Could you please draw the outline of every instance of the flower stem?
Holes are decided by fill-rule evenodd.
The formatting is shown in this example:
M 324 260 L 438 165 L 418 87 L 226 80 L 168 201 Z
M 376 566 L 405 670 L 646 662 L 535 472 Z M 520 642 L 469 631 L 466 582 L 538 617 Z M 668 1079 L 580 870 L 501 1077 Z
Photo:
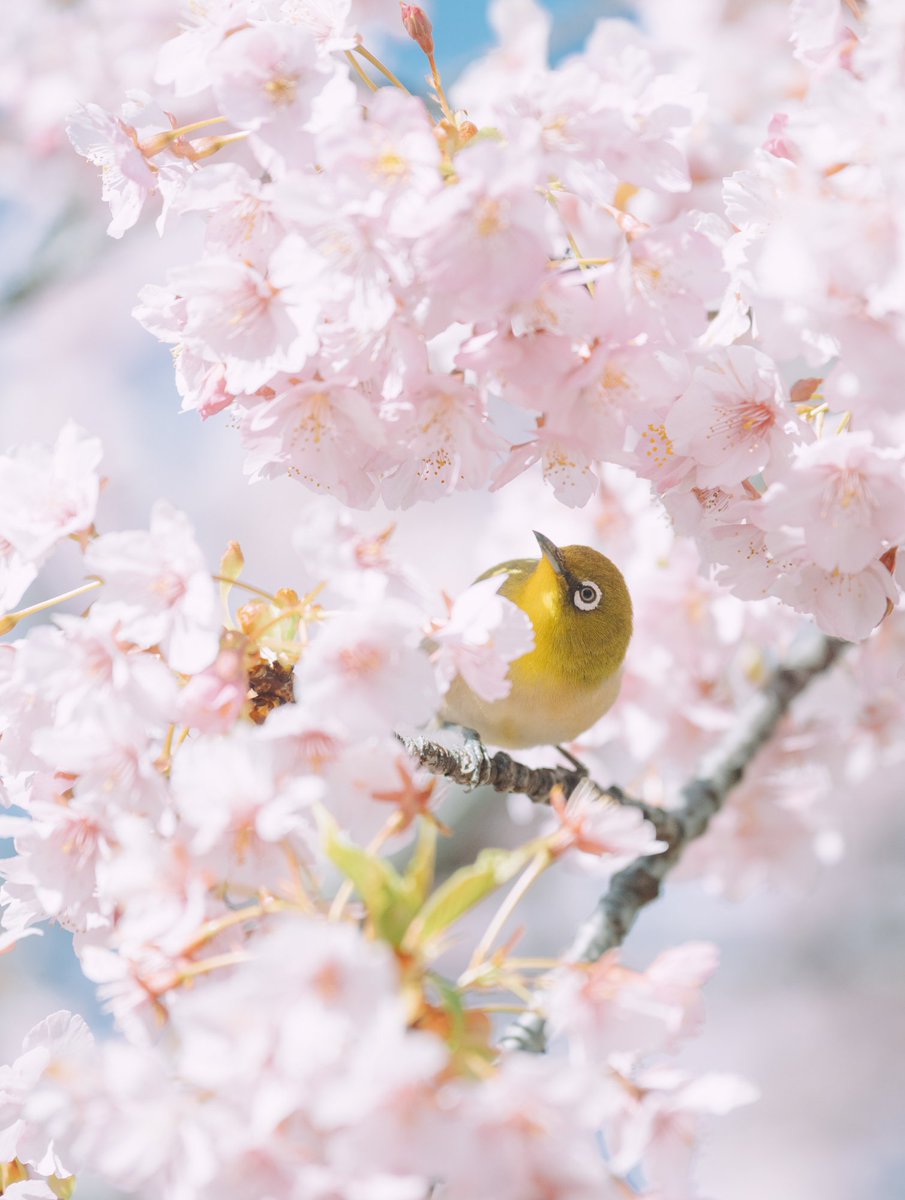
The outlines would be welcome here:
M 586 258 L 574 256 L 556 259 L 551 260 L 552 264 L 558 266 L 579 266 L 583 267 L 588 266 L 607 265 L 613 262 L 613 258 Z M 575 248 L 574 239 L 569 238 L 574 250 Z
M 547 868 L 553 860 L 546 846 L 534 858 L 505 898 L 484 933 L 473 953 L 467 969 L 468 973 L 474 970 L 486 959 L 490 948 L 514 910 L 530 888 Z
M 199 975 L 222 968 L 240 964 L 248 961 L 248 954 L 244 951 L 233 951 L 210 957 L 188 965 L 179 971 L 179 984 Z
M 223 575 L 217 574 L 212 574 L 211 578 L 215 581 L 223 583 L 227 583 L 234 587 L 240 588 L 266 599 L 272 603 L 277 605 L 277 601 L 274 595 L 262 589 L 239 580 L 233 579 Z
M 103 585 L 103 580 L 95 579 L 72 590 L 19 610 L 0 616 L 0 635 L 10 631 L 21 619 L 49 608 L 59 603 L 75 598 Z
M 216 116 L 155 134 L 139 144 L 139 148 L 144 156 L 149 159 L 170 147 L 172 143 L 188 134 L 226 120 L 224 116 Z
M 183 949 L 183 953 L 191 954 L 202 945 L 229 928 L 272 912 L 281 911 L 288 906 L 275 899 L 271 899 L 266 902 L 250 905 L 206 922 L 200 927 L 195 937 Z
M 436 64 L 435 58 L 433 53 L 428 53 L 428 59 L 431 70 L 431 77 L 444 117 L 455 125 L 454 117 L 444 91 L 439 71 Z
M 251 130 L 243 130 L 238 132 L 208 139 L 202 139 L 198 144 L 191 144 L 192 150 L 189 156 L 193 162 L 210 157 L 224 147 L 238 141 L 243 140 L 249 136 Z
M 350 50 L 346 50 L 344 54 L 354 69 L 365 84 L 373 93 L 378 90 L 377 86 L 370 78 L 364 70 L 359 62 Z
M 356 45 L 353 50 L 362 56 L 384 75 L 389 81 L 406 94 L 410 94 L 409 89 L 398 79 L 394 73 L 362 45 Z
M 582 272 L 584 271 L 584 264 L 592 262 L 582 254 L 575 238 L 563 220 L 563 225 L 568 243 L 573 252 L 574 258 Z M 545 193 L 548 201 L 562 217 L 555 196 L 551 189 Z M 589 293 L 593 297 L 595 293 L 595 285 L 593 280 L 586 280 L 585 284 Z
M 475 1010 L 487 1013 L 522 1013 L 525 1005 L 519 1004 L 493 1003 L 491 1004 L 483 1004 L 476 1006 Z
M 221 115 L 191 123 L 174 129 L 168 132 L 167 136 L 172 139 L 179 137 L 202 128 L 206 128 L 214 124 L 223 122 L 227 119 Z
M 310 894 L 317 890 L 309 870 L 300 861 L 288 838 L 284 838 L 280 843 L 281 848 L 285 856 L 291 872 L 291 886 L 294 893 L 293 904 L 307 914 L 312 915 L 318 912 L 317 907 Z M 287 906 L 284 903 L 275 899 L 266 902 L 283 908 Z

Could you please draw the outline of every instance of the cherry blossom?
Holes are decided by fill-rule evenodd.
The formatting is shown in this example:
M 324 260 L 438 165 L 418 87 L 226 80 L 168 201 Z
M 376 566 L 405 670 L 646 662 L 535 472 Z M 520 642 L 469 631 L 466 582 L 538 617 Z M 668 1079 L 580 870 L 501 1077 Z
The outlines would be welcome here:
M 138 145 L 136 132 L 120 118 L 114 118 L 95 105 L 86 105 L 74 115 L 67 130 L 77 151 L 90 161 L 102 167 L 103 189 L 102 198 L 111 204 L 112 219 L 107 231 L 112 237 L 119 237 L 137 221 L 146 199 L 157 187 L 155 170 L 143 155 Z
M 361 507 L 372 504 L 377 496 L 377 475 L 387 456 L 382 452 L 387 430 L 363 394 L 341 378 L 306 380 L 291 377 L 283 381 L 276 378 L 263 395 L 239 404 L 239 423 L 248 452 L 245 469 L 253 478 L 288 474 L 306 484 L 312 491 L 335 495 L 345 503 Z
M 1 861 L 0 870 L 4 881 L 0 896 L 4 907 L 3 926 L 11 940 L 39 933 L 38 923 L 52 918 L 73 931 L 104 923 L 95 894 L 97 869 L 113 838 L 112 827 L 100 817 L 97 804 L 76 798 L 68 804 L 60 801 L 58 787 L 56 797 L 40 800 L 40 789 L 29 805 L 31 821 L 22 820 L 9 825 L 7 832 L 15 837 L 15 856 Z
M 619 1195 L 588 1128 L 597 1107 L 589 1081 L 582 1075 L 555 1068 L 551 1062 L 529 1055 L 513 1055 L 504 1059 L 500 1071 L 481 1088 L 459 1089 L 458 1104 L 468 1112 L 469 1137 L 450 1143 L 452 1164 L 448 1182 L 450 1196 L 458 1200 L 486 1191 L 507 1200 L 528 1196 L 549 1196 L 552 1200 Z
M 900 451 L 875 449 L 871 433 L 846 433 L 835 437 L 828 437 L 801 448 L 792 460 L 790 473 L 783 472 L 770 488 L 759 511 L 758 524 L 768 529 L 784 526 L 802 527 L 806 552 L 815 565 L 828 572 L 857 573 L 878 557 L 889 544 L 897 544 L 905 538 L 905 489 L 902 482 Z
M 583 780 L 564 803 L 561 795 L 553 801 L 559 825 L 558 838 L 561 843 L 558 852 L 568 854 L 571 861 L 593 873 L 608 874 L 615 873 L 639 856 L 659 854 L 667 848 L 667 843 L 657 840 L 654 828 L 638 809 L 616 803 L 600 793 L 594 785 Z
M 846 45 L 853 37 L 851 26 L 857 26 L 859 13 L 857 5 L 847 0 L 792 0 L 790 16 L 791 24 L 791 39 L 796 56 L 804 60 L 820 64 L 841 53 Z
M 663 952 L 645 972 L 636 972 L 620 964 L 618 951 L 610 951 L 594 964 L 569 967 L 551 980 L 546 1007 L 555 1030 L 567 1033 L 573 1053 L 589 1064 L 599 1062 L 609 1054 L 631 1052 L 641 1046 L 651 1050 L 694 1032 L 701 1021 L 700 988 L 717 966 L 717 948 L 705 943 L 692 943 Z
M 805 566 L 776 585 L 776 592 L 799 610 L 814 613 L 822 629 L 834 636 L 856 641 L 866 638 L 895 607 L 899 597 L 899 591 L 886 567 L 877 561 L 858 572 L 828 571 L 816 566 Z
M 385 28 L 395 31 L 398 18 L 398 7 L 395 0 L 278 0 L 269 6 L 270 10 L 278 10 L 281 19 L 306 26 L 320 47 L 325 50 L 348 49 L 361 38 L 365 30 Z
M 437 708 L 438 691 L 429 661 L 420 648 L 422 639 L 415 609 L 401 601 L 386 601 L 378 607 L 343 612 L 319 633 L 302 661 L 296 683 L 307 704 L 324 712 L 340 712 L 346 728 L 360 736 L 392 728 L 397 721 L 409 726 L 423 723 Z
M 43 1175 L 69 1176 L 71 1172 L 60 1158 L 52 1138 L 46 1137 L 46 1115 L 34 1115 L 28 1110 L 39 1107 L 33 1103 L 44 1077 L 65 1070 L 71 1060 L 76 1063 L 90 1053 L 94 1040 L 83 1019 L 63 1010 L 50 1016 L 33 1027 L 23 1040 L 21 1056 L 9 1066 L 0 1067 L 0 1158 L 4 1163 L 17 1158 Z
M 441 685 L 445 691 L 457 673 L 482 698 L 491 702 L 505 698 L 513 686 L 508 676 L 509 663 L 534 648 L 534 632 L 527 614 L 498 593 L 499 579 L 492 577 L 474 584 L 457 598 L 451 609 L 449 620 L 431 634 L 431 640 L 438 646 L 433 656 Z
M 474 489 L 484 486 L 504 444 L 503 439 L 488 426 L 486 411 L 477 392 L 455 376 L 431 376 L 413 389 L 411 414 L 400 414 L 400 424 L 407 428 L 409 448 L 407 459 L 385 477 L 381 487 L 381 494 L 390 504 L 406 507 L 418 500 L 433 499 L 456 490 Z
M 725 1113 L 757 1099 L 759 1092 L 749 1083 L 733 1075 L 713 1073 L 694 1078 L 676 1068 L 654 1067 L 638 1073 L 626 1082 L 635 1102 L 625 1107 L 607 1131 L 613 1155 L 612 1167 L 623 1174 L 643 1160 L 646 1175 L 652 1185 L 669 1195 L 688 1195 L 689 1177 L 694 1152 L 695 1132 L 700 1115 Z
M 288 230 L 278 214 L 273 185 L 257 179 L 243 166 L 234 162 L 212 162 L 190 177 L 174 202 L 174 209 L 180 213 L 204 212 L 209 214 L 205 232 L 206 243 L 214 251 L 239 256 L 253 263 L 266 263 Z
M 136 316 L 169 339 L 197 350 L 208 361 L 222 357 L 225 364 L 224 381 L 229 391 L 254 391 L 280 370 L 300 370 L 316 346 L 312 325 L 317 313 L 316 293 L 302 289 L 302 277 L 318 276 L 321 261 L 296 239 L 284 239 L 271 258 L 268 276 L 249 265 L 226 257 L 213 258 L 193 268 L 171 271 L 168 291 L 145 292 Z M 165 303 L 166 311 L 156 316 Z
M 487 145 L 476 145 L 462 151 L 457 185 L 444 191 L 423 215 L 425 225 L 413 248 L 413 264 L 430 298 L 430 319 L 434 332 L 454 320 L 491 318 L 539 288 L 546 272 L 548 253 L 543 239 L 546 227 L 553 220 L 551 212 L 535 189 L 540 180 L 531 154 L 506 153 Z
M 155 73 L 155 83 L 172 86 L 177 96 L 193 95 L 210 87 L 212 80 L 210 61 L 214 51 L 231 31 L 242 26 L 256 6 L 247 4 L 247 0 L 212 0 L 201 8 L 182 10 L 181 30 L 160 46 Z
M 293 540 L 305 583 L 309 588 L 324 587 L 324 595 L 345 603 L 376 603 L 388 595 L 427 608 L 433 601 L 434 591 L 416 568 L 403 562 L 394 541 L 395 524 L 391 523 L 366 530 L 348 513 L 341 510 L 332 512 L 319 508 L 296 530 Z
M 176 151 L 186 152 L 187 142 L 171 135 L 173 123 L 144 93 L 132 92 L 119 117 L 108 113 L 95 104 L 82 104 L 73 113 L 67 125 L 67 133 L 76 151 L 92 163 L 102 168 L 102 198 L 110 204 L 112 219 L 107 231 L 110 236 L 119 238 L 137 222 L 145 202 L 151 195 L 159 192 L 163 199 L 163 209 L 157 226 L 162 230 L 169 206 L 185 184 L 191 169 L 184 157 L 177 157 Z M 156 157 L 162 150 L 165 154 L 161 160 Z
M 354 90 L 345 73 L 333 70 L 329 60 L 322 60 L 308 31 L 299 26 L 274 23 L 236 29 L 219 45 L 210 58 L 211 84 L 214 96 L 223 115 L 239 128 L 254 131 L 252 142 L 263 165 L 269 168 L 281 165 L 288 154 L 298 155 L 302 148 L 303 130 L 317 118 L 318 103 L 334 119 L 344 106 L 354 103 Z
M 587 448 L 583 438 L 543 425 L 534 439 L 513 446 L 507 461 L 494 475 L 494 488 L 501 488 L 537 462 L 541 463 L 543 480 L 549 484 L 556 498 L 563 503 L 575 507 L 583 506 L 594 494 L 599 482 L 593 469 L 594 458 Z
M 101 441 L 86 436 L 70 421 L 61 430 L 53 447 L 24 446 L 0 458 L 0 600 L 0 608 L 11 608 L 17 603 L 55 544 L 67 536 L 85 533 L 90 529 L 95 515 L 100 486 L 97 467 L 101 457 Z
M 57 1194 L 53 1189 L 53 1185 L 33 1178 L 26 1180 L 21 1180 L 11 1184 L 5 1188 L 5 1195 L 16 1200 L 54 1200 Z
M 285 0 L 278 8 L 289 20 L 307 27 L 316 43 L 321 49 L 330 51 L 351 49 L 356 43 L 356 33 L 353 22 L 353 8 L 358 9 L 362 6 L 350 0 Z
M 152 510 L 149 532 L 108 533 L 96 539 L 86 553 L 86 565 L 104 580 L 104 588 L 94 607 L 94 614 L 121 637 L 144 647 L 160 645 L 174 669 L 191 672 L 209 665 L 217 653 L 219 628 L 214 587 L 186 516 L 162 500 Z
M 171 798 L 176 810 L 192 831 L 191 850 L 201 856 L 228 836 L 234 841 L 236 855 L 241 859 L 255 837 L 273 843 L 293 835 L 311 841 L 312 831 L 311 805 L 323 796 L 323 783 L 309 777 L 294 777 L 292 759 L 283 753 L 278 742 L 261 738 L 256 729 L 244 726 L 229 737 L 205 737 L 188 744 L 175 758 L 171 773 Z
M 697 481 L 702 488 L 734 484 L 763 470 L 772 457 L 781 459 L 794 441 L 792 416 L 775 368 L 766 356 L 748 347 L 731 347 L 695 371 L 690 386 L 669 411 L 667 428 L 675 449 L 695 459 Z
M 248 681 L 240 645 L 222 644 L 216 660 L 207 668 L 191 677 L 179 695 L 178 709 L 180 721 L 186 726 L 208 734 L 227 732 L 241 715 L 246 700 Z

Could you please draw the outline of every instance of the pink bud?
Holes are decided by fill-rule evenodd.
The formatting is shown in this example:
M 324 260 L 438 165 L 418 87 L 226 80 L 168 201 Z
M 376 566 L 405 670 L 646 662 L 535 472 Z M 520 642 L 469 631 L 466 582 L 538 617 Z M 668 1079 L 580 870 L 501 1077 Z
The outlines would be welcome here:
M 416 42 L 426 55 L 432 56 L 434 52 L 434 46 L 431 23 L 425 12 L 420 6 L 401 3 L 401 13 L 403 25 L 411 38 Z

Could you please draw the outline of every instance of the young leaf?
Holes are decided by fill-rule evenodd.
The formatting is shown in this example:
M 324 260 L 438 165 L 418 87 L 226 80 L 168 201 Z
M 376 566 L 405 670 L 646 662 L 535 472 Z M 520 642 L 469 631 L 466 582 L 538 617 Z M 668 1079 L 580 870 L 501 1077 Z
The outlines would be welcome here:
M 437 834 L 437 826 L 434 821 L 420 819 L 418 830 L 418 837 L 412 857 L 405 871 L 404 880 L 411 889 L 419 908 L 425 901 L 433 884 L 435 869 Z
M 410 863 L 402 876 L 384 859 L 363 849 L 344 837 L 332 817 L 323 809 L 319 809 L 317 815 L 327 855 L 355 886 L 364 903 L 377 936 L 395 946 L 399 945 L 412 919 L 425 901 L 433 880 L 437 830 L 432 822 L 424 821 L 420 823 L 418 840 Z
M 397 947 L 420 904 L 416 886 L 400 877 L 390 863 L 375 854 L 371 854 L 344 837 L 332 817 L 320 807 L 317 814 L 326 852 L 329 858 L 354 885 L 364 903 L 375 932 L 379 938 Z
M 403 949 L 409 952 L 422 948 L 432 939 L 472 908 L 487 895 L 513 878 L 537 853 L 537 843 L 531 843 L 514 850 L 488 848 L 480 852 L 475 862 L 456 871 L 440 886 L 426 902 L 409 928 L 403 943 Z

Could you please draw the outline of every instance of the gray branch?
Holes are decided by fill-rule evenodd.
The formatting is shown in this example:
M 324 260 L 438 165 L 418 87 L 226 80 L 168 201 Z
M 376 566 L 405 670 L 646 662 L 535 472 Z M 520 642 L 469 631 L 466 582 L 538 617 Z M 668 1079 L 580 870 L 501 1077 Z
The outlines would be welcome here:
M 665 811 L 627 796 L 618 788 L 601 789 L 618 801 L 640 808 L 654 825 L 658 836 L 669 848 L 657 855 L 640 857 L 612 878 L 608 888 L 562 958 L 570 962 L 593 962 L 623 942 L 641 909 L 658 897 L 662 881 L 678 861 L 686 845 L 702 835 L 759 750 L 768 741 L 795 699 L 814 679 L 830 669 L 849 643 L 819 635 L 808 646 L 775 670 L 741 713 L 734 728 L 701 763 L 697 776 L 682 789 L 679 806 Z M 429 771 L 473 786 L 483 782 L 503 792 L 522 792 L 538 802 L 549 798 L 550 789 L 559 783 L 567 793 L 577 784 L 581 773 L 560 768 L 531 769 L 501 752 L 491 757 L 468 746 L 454 751 L 420 738 L 401 739 L 411 755 Z M 544 1052 L 546 1041 L 544 1017 L 529 1009 L 511 1024 L 500 1041 L 502 1048 Z
M 566 794 L 570 794 L 582 776 L 579 771 L 562 767 L 548 768 L 532 768 L 511 758 L 507 753 L 500 751 L 491 756 L 479 741 L 468 741 L 462 746 L 451 748 L 423 737 L 411 738 L 398 734 L 397 738 L 412 758 L 429 771 L 470 789 L 480 786 L 490 786 L 499 792 L 524 794 L 536 802 L 547 802 L 554 786 L 562 786 Z M 614 798 L 621 799 L 621 792 Z

